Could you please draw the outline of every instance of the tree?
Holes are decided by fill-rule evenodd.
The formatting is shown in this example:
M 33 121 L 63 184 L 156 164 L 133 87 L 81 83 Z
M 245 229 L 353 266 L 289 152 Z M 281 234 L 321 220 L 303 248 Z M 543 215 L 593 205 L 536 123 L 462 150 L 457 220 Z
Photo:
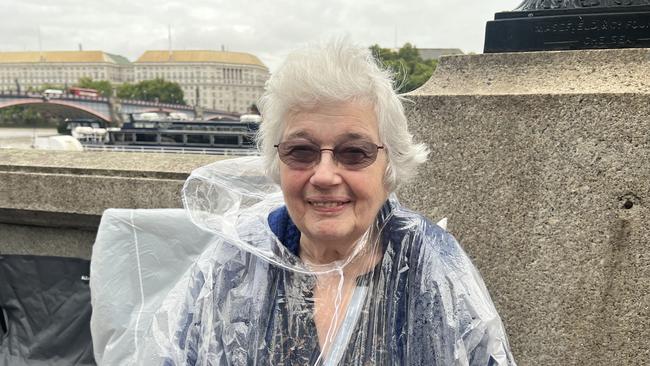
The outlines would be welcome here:
M 117 97 L 123 99 L 138 99 L 139 93 L 140 95 L 139 90 L 136 86 L 136 84 L 122 84 L 117 87 L 116 92 Z
M 124 99 L 135 99 L 151 101 L 158 101 L 162 103 L 181 104 L 185 104 L 183 92 L 181 88 L 177 83 L 166 81 L 163 79 L 158 78 L 151 80 L 145 80 L 135 84 L 124 84 L 117 88 L 117 97 Z
M 81 77 L 76 85 L 77 87 L 84 88 L 93 89 L 99 91 L 102 96 L 107 97 L 112 96 L 113 91 L 113 87 L 109 81 L 103 80 L 93 80 L 88 77 Z
M 414 90 L 424 84 L 431 76 L 437 65 L 437 60 L 423 60 L 420 56 L 417 48 L 409 43 L 405 43 L 403 47 L 396 51 L 390 49 L 382 48 L 378 45 L 371 46 L 370 49 L 374 56 L 389 69 L 395 74 L 395 87 L 400 94 Z
M 31 106 L 20 105 L 18 106 L 12 106 L 4 108 L 0 110 L 0 126 L 7 127 L 51 127 L 57 123 L 57 119 L 39 111 L 35 108 Z

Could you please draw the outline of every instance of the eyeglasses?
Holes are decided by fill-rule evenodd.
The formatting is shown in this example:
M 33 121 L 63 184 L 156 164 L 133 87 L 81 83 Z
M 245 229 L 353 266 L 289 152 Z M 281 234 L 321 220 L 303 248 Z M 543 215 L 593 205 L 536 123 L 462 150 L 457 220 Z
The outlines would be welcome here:
M 358 170 L 367 167 L 375 162 L 378 154 L 379 149 L 383 149 L 385 146 L 379 146 L 371 142 L 365 141 L 353 141 L 345 142 L 332 148 L 322 148 L 318 145 L 305 141 L 287 141 L 273 146 L 277 148 L 280 160 L 293 169 L 308 169 L 319 163 L 323 151 L 331 151 L 333 155 L 333 159 L 348 169 L 353 170 Z

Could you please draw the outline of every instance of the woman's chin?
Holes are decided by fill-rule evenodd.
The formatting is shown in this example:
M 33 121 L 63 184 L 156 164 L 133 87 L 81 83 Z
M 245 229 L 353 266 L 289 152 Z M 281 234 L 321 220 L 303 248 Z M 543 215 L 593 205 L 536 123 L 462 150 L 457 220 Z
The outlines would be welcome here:
M 302 244 L 312 247 L 305 249 L 317 258 L 312 259 L 322 262 L 326 257 L 328 262 L 345 259 L 349 254 L 353 252 L 353 248 L 360 235 L 355 235 L 354 230 L 339 230 L 342 229 L 331 226 L 315 228 L 309 231 L 306 242 Z
M 320 230 L 313 233 L 312 240 L 316 245 L 321 245 L 331 247 L 338 247 L 343 245 L 350 241 L 350 236 L 340 232 L 331 230 Z

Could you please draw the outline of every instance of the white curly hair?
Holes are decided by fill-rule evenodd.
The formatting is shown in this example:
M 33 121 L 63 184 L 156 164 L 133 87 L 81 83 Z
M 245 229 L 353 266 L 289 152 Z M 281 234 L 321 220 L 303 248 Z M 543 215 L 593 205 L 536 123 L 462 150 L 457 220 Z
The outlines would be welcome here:
M 409 132 L 402 102 L 404 98 L 397 94 L 393 88 L 393 78 L 391 73 L 380 65 L 368 49 L 355 46 L 345 39 L 340 39 L 318 46 L 313 46 L 292 52 L 266 83 L 266 89 L 258 104 L 263 120 L 257 136 L 258 145 L 264 158 L 267 174 L 275 181 L 279 183 L 279 159 L 274 145 L 279 143 L 285 127 L 284 122 L 289 113 L 309 109 L 320 104 L 344 103 L 352 101 L 362 101 L 370 103 L 374 109 L 378 123 L 379 137 L 386 148 L 388 163 L 384 180 L 387 187 L 391 192 L 415 175 L 418 166 L 427 159 L 428 149 L 425 144 L 413 142 L 413 137 Z

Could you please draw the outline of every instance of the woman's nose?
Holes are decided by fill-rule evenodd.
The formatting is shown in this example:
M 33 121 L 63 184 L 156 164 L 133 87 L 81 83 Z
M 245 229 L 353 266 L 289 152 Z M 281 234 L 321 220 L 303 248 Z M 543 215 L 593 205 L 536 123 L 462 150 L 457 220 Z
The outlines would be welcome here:
M 310 179 L 310 183 L 316 186 L 326 187 L 336 185 L 341 183 L 342 179 L 339 173 L 339 167 L 334 158 L 332 150 L 321 150 L 321 159 L 314 167 L 313 173 Z

